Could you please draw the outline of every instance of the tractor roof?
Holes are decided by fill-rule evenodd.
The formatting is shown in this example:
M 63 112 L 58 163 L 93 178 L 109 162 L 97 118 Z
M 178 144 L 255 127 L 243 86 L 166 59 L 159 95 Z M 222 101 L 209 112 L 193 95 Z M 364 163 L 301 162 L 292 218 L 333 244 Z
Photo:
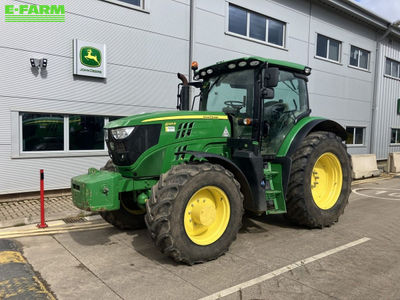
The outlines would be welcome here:
M 268 65 L 274 67 L 278 67 L 281 69 L 285 69 L 307 75 L 309 75 L 312 69 L 304 65 L 299 64 L 286 61 L 266 58 L 255 56 L 251 56 L 225 61 L 221 61 L 215 64 L 201 69 L 195 72 L 195 76 L 198 75 L 198 78 L 207 77 L 215 73 L 224 72 L 224 70 L 230 69 L 230 71 L 236 70 L 241 68 L 255 67 L 261 63 L 268 63 Z M 238 68 L 235 67 L 238 66 Z

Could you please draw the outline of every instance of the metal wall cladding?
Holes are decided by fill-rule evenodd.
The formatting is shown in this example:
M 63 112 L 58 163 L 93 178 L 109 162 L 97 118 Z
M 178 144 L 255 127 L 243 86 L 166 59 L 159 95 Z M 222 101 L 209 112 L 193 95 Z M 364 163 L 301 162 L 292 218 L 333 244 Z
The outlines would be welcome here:
M 391 128 L 400 128 L 400 117 L 397 113 L 397 101 L 400 97 L 400 79 L 392 78 L 385 75 L 385 67 L 386 57 L 400 62 L 400 43 L 392 38 L 390 36 L 380 44 L 380 49 L 381 53 L 380 58 L 380 69 L 377 77 L 377 98 L 375 115 L 374 146 L 372 151 L 377 154 L 377 159 L 387 159 L 390 152 L 400 152 L 400 145 L 391 145 Z
M 145 112 L 175 109 L 176 101 L 177 72 L 187 73 L 189 60 L 189 10 L 188 1 L 148 1 L 147 12 L 140 11 L 98 0 L 78 1 L 66 0 L 61 3 L 65 6 L 65 23 L 3 23 L 0 38 L 0 56 L 4 58 L 0 73 L 0 123 L 0 162 L 3 178 L 0 182 L 0 194 L 38 190 L 38 176 L 40 167 L 45 169 L 46 189 L 68 188 L 70 184 L 70 177 L 87 172 L 88 167 L 100 167 L 109 159 L 105 150 L 102 156 L 65 154 L 62 158 L 44 154 L 32 158 L 23 158 L 19 153 L 19 146 L 18 111 L 33 112 L 48 112 L 64 114 L 82 114 L 123 116 Z M 107 44 L 107 79 L 73 76 L 73 40 L 76 38 L 87 41 Z M 31 58 L 48 58 L 48 68 L 43 72 L 31 70 L 29 59 Z M 27 3 L 12 0 L 0 3 L 0 11 L 4 11 L 4 5 L 9 4 L 18 5 Z M 41 0 L 34 0 L 29 3 L 43 4 Z

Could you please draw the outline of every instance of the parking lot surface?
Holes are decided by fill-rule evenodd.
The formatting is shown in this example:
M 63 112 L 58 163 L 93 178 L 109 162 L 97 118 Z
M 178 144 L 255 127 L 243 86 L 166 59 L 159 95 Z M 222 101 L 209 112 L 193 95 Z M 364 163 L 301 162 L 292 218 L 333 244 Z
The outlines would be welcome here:
M 252 218 L 245 218 L 243 227 L 228 253 L 216 260 L 207 263 L 191 266 L 177 264 L 159 252 L 149 237 L 146 230 L 120 231 L 98 220 L 85 224 L 72 225 L 66 229 L 54 230 L 36 237 L 29 233 L 18 235 L 10 230 L 10 236 L 18 236 L 17 241 L 22 244 L 24 257 L 40 275 L 58 299 L 200 299 L 206 297 L 213 299 L 220 297 L 227 299 L 400 299 L 400 291 L 400 181 L 399 177 L 385 180 L 375 180 L 354 185 L 349 204 L 338 223 L 329 228 L 312 230 L 290 224 L 281 216 L 264 216 Z

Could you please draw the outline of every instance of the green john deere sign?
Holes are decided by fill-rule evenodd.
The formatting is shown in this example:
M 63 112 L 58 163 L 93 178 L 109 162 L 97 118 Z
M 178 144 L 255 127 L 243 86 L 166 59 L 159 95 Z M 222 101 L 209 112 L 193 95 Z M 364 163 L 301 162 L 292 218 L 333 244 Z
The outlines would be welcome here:
M 102 58 L 101 53 L 101 51 L 93 47 L 82 47 L 80 50 L 80 60 L 83 66 L 84 65 L 90 67 L 100 67 L 101 65 Z
M 106 78 L 106 45 L 98 43 L 74 39 L 74 73 L 75 75 L 95 77 L 102 78 Z

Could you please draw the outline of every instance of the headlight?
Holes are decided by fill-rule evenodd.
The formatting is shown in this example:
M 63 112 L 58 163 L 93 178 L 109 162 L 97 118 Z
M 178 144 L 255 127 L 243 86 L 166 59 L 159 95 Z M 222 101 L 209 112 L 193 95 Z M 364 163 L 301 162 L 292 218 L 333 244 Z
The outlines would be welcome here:
M 127 138 L 132 132 L 135 128 L 136 127 L 125 127 L 121 128 L 111 129 L 111 133 L 114 138 L 118 140 Z

